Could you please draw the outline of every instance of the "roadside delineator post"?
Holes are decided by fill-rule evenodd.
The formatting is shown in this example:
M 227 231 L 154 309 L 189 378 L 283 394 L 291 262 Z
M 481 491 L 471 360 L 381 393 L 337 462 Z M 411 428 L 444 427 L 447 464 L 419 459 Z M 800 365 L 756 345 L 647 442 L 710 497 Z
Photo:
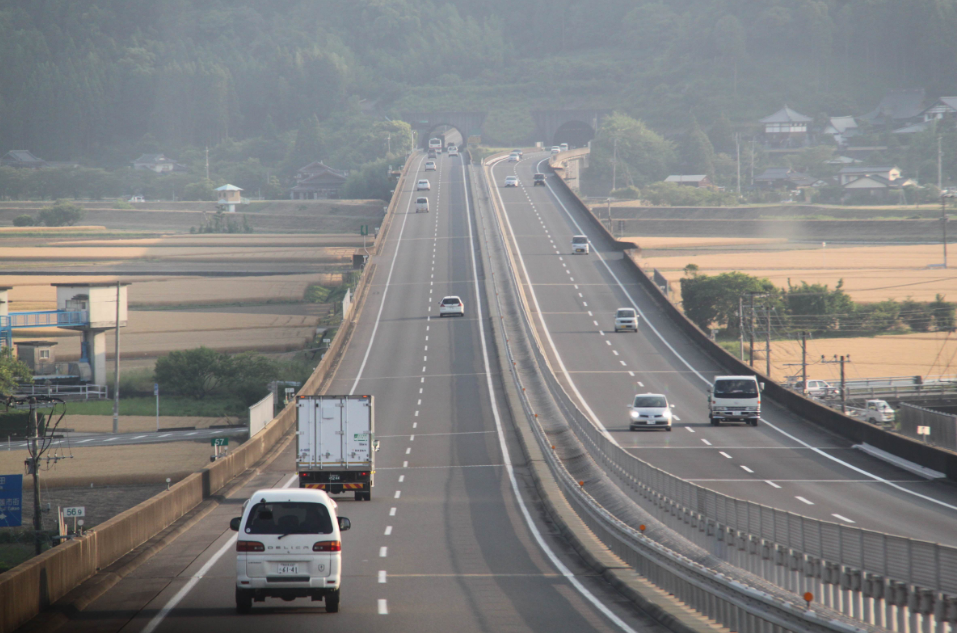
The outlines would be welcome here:
M 806 602 L 809 609 L 810 605 L 814 598 L 813 594 L 810 592 L 806 592 L 803 594 L 803 598 Z

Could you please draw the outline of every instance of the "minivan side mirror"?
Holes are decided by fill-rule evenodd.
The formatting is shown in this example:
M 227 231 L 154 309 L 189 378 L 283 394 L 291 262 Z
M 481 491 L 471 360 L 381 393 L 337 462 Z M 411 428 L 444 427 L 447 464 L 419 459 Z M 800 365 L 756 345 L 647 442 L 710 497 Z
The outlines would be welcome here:
M 710 386 L 707 390 L 707 393 L 710 394 L 714 391 L 713 390 Z
M 765 383 L 763 382 L 762 382 L 758 384 L 760 384 L 760 389 L 763 391 L 765 388 Z
M 232 531 L 238 531 L 243 517 L 235 517 L 230 520 L 229 526 Z
M 345 517 L 338 517 L 338 524 L 340 531 L 348 531 L 351 527 L 351 522 L 349 518 Z

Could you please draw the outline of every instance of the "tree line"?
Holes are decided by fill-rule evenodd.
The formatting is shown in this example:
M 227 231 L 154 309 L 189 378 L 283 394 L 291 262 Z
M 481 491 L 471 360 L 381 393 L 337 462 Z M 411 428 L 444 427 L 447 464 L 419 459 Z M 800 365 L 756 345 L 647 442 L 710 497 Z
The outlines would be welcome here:
M 737 271 L 711 276 L 697 273 L 697 267 L 692 264 L 685 268 L 686 276 L 680 280 L 683 310 L 686 316 L 703 330 L 717 328 L 730 337 L 737 337 L 740 331 L 739 299 L 743 300 L 744 309 L 749 309 L 751 298 L 761 311 L 770 310 L 771 329 L 776 336 L 785 337 L 801 331 L 822 335 L 865 336 L 892 331 L 926 332 L 931 331 L 954 331 L 957 324 L 955 305 L 939 293 L 931 303 L 908 299 L 901 301 L 890 300 L 868 303 L 855 302 L 844 292 L 842 279 L 832 290 L 828 285 L 802 283 L 779 288 L 766 278 L 758 278 Z M 751 317 L 745 313 L 745 322 Z

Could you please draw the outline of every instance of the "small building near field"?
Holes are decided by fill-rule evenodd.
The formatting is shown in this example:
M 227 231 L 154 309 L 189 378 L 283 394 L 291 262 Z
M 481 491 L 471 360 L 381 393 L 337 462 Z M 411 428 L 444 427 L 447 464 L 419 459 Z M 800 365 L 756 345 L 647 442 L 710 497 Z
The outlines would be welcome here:
M 713 185 L 710 179 L 707 175 L 669 175 L 665 180 L 665 182 L 673 183 L 686 186 L 690 186 L 700 188 L 711 188 Z
M 815 184 L 817 180 L 805 174 L 786 167 L 779 168 L 767 168 L 759 175 L 754 178 L 754 185 L 769 189 L 779 189 L 783 188 L 792 189 L 799 189 L 809 187 Z
M 296 177 L 296 183 L 290 190 L 290 199 L 295 200 L 320 199 L 337 199 L 341 188 L 350 172 L 335 169 L 325 165 L 320 161 L 315 161 L 298 170 Z
M 846 186 L 858 179 L 870 176 L 878 176 L 889 182 L 893 182 L 901 178 L 901 173 L 899 168 L 895 166 L 866 166 L 851 165 L 843 167 L 838 173 L 840 186 Z
M 775 148 L 797 148 L 806 146 L 808 142 L 808 128 L 813 119 L 797 112 L 785 105 L 782 109 L 760 120 L 764 127 L 765 142 L 769 146 Z
M 188 171 L 186 166 L 167 158 L 162 154 L 143 154 L 133 162 L 133 166 L 134 170 L 149 170 L 159 174 L 175 173 L 180 173 Z
M 35 156 L 28 150 L 12 150 L 0 157 L 0 166 L 6 166 L 20 168 L 39 169 L 48 166 L 47 162 Z
M 17 356 L 20 361 L 27 365 L 31 372 L 35 375 L 44 375 L 56 373 L 56 358 L 54 349 L 58 342 L 46 340 L 37 340 L 35 341 L 24 341 L 16 343 L 17 352 Z
M 218 193 L 218 199 L 217 204 L 225 208 L 226 212 L 234 213 L 236 205 L 248 204 L 248 200 L 241 197 L 242 188 L 227 184 L 213 190 Z

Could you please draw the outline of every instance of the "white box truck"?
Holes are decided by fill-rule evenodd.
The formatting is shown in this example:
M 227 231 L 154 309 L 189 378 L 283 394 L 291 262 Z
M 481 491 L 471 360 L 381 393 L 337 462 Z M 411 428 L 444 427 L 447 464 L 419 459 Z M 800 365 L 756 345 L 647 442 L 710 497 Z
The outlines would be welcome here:
M 354 491 L 356 501 L 370 500 L 374 479 L 374 453 L 379 448 L 374 436 L 374 404 L 372 395 L 352 396 L 300 396 L 297 400 L 297 469 L 300 488 L 320 489 L 330 494 Z

